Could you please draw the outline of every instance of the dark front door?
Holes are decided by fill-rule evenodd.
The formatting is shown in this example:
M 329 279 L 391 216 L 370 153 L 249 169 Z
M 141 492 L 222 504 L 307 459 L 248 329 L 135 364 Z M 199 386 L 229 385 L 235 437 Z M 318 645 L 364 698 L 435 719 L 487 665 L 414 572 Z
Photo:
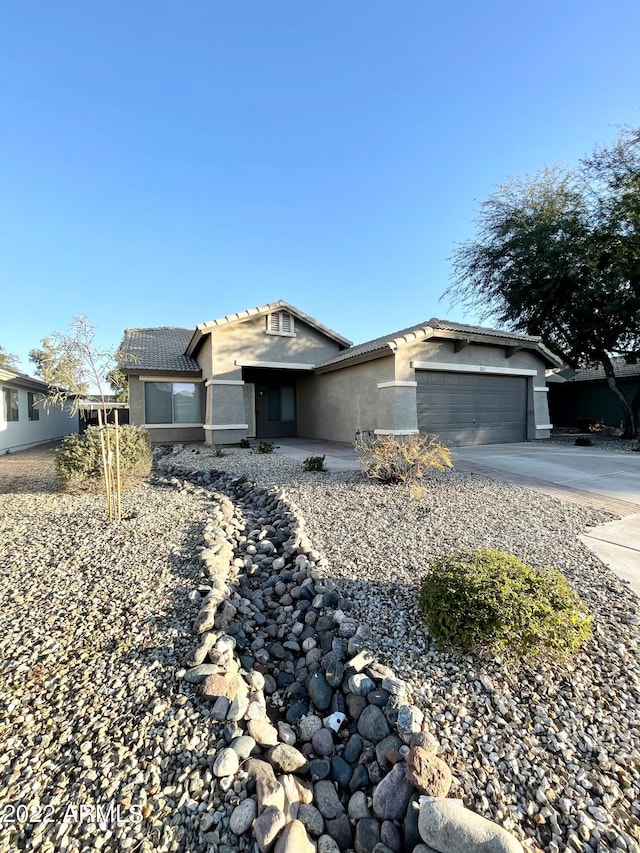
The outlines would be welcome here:
M 256 387 L 256 433 L 258 438 L 291 437 L 297 435 L 295 383 L 285 384 L 265 382 L 257 382 Z

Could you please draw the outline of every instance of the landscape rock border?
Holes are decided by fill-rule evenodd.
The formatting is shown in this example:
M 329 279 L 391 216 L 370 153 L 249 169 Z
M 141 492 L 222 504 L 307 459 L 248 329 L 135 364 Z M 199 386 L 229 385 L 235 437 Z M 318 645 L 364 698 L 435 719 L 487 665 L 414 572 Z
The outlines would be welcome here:
M 212 769 L 222 792 L 241 787 L 243 795 L 227 821 L 232 836 L 251 834 L 260 851 L 355 851 L 361 853 L 396 851 L 523 851 L 520 842 L 498 825 L 465 808 L 460 802 L 446 799 L 453 778 L 449 767 L 437 755 L 438 741 L 423 729 L 424 714 L 411 700 L 411 689 L 366 648 L 372 629 L 349 616 L 351 606 L 326 575 L 326 562 L 304 535 L 304 521 L 281 489 L 258 487 L 247 478 L 214 471 L 197 472 L 172 464 L 153 482 L 180 489 L 196 487 L 206 492 L 215 505 L 198 554 L 206 580 L 196 594 L 201 604 L 193 627 L 200 640 L 185 662 L 184 680 L 199 685 L 202 697 L 211 702 L 211 718 L 220 725 L 227 746 L 213 757 Z M 450 847 L 454 837 L 466 838 L 464 848 Z

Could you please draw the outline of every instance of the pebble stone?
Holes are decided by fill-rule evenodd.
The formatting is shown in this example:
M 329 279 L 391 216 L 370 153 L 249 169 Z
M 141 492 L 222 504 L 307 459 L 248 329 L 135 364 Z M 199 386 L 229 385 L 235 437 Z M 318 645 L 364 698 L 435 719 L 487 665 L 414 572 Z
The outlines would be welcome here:
M 84 850 L 249 851 L 253 829 L 234 834 L 230 819 L 240 804 L 256 811 L 258 847 L 285 846 L 290 833 L 307 844 L 305 824 L 283 835 L 284 822 L 306 803 L 317 809 L 324 823 L 315 848 L 328 853 L 351 848 L 357 820 L 376 820 L 380 830 L 377 853 L 395 849 L 399 832 L 418 845 L 415 799 L 389 820 L 379 801 L 394 781 L 397 795 L 410 748 L 419 745 L 437 753 L 453 773 L 451 795 L 506 832 L 507 843 L 534 852 L 636 850 L 639 752 L 633 729 L 638 705 L 638 620 L 631 592 L 579 543 L 577 535 L 604 515 L 480 477 L 453 473 L 430 478 L 426 496 L 416 502 L 402 489 L 384 489 L 356 474 L 314 476 L 291 460 L 226 449 L 220 459 L 200 446 L 159 450 L 151 485 L 124 495 L 124 521 L 105 525 L 103 500 L 91 495 L 0 495 L 0 590 L 3 596 L 2 641 L 9 701 L 0 709 L 4 740 L 0 763 L 2 802 L 51 803 L 59 814 L 69 803 L 117 801 L 123 809 L 139 807 L 143 820 L 15 825 L 0 837 L 0 849 Z M 443 654 L 431 640 L 416 608 L 415 582 L 428 556 L 468 544 L 499 546 L 535 564 L 559 564 L 594 612 L 594 638 L 566 669 L 541 661 L 516 667 L 500 660 L 482 662 Z M 287 721 L 309 766 L 276 781 L 267 751 L 293 736 L 275 722 Z M 336 718 L 334 761 L 318 757 L 297 726 L 303 716 L 316 714 L 327 727 Z M 249 759 L 233 748 L 257 719 L 272 727 L 268 743 L 252 743 Z M 213 674 L 223 674 L 228 713 L 203 697 L 201 683 Z M 242 764 L 235 772 L 216 777 L 212 767 L 228 748 Z M 376 686 L 361 697 L 348 688 L 356 672 L 372 680 Z M 348 763 L 359 778 L 345 789 L 331 776 L 344 773 Z M 376 747 L 400 725 L 402 737 L 380 755 Z M 324 759 L 328 776 L 312 785 L 312 766 Z M 379 809 L 364 813 L 372 795 Z

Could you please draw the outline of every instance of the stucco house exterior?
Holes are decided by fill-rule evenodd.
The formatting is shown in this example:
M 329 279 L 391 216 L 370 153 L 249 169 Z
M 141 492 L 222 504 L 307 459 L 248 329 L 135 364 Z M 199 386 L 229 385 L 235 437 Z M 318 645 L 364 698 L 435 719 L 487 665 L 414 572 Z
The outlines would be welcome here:
M 25 449 L 59 439 L 69 434 L 78 432 L 79 426 L 78 415 L 71 416 L 68 406 L 63 411 L 58 407 L 52 407 L 47 411 L 41 402 L 48 392 L 47 386 L 44 382 L 17 371 L 0 368 L 0 393 L 2 397 L 0 411 L 0 455 Z
M 299 436 L 352 443 L 357 432 L 404 435 L 426 432 L 436 433 L 449 445 L 525 441 L 550 436 L 545 369 L 561 367 L 561 361 L 535 337 L 433 319 L 354 347 L 345 337 L 281 299 L 187 329 L 170 327 L 126 330 L 121 350 L 131 355 L 119 365 L 129 380 L 130 423 L 145 425 L 153 442 L 200 441 L 229 445 L 247 437 L 268 438 Z

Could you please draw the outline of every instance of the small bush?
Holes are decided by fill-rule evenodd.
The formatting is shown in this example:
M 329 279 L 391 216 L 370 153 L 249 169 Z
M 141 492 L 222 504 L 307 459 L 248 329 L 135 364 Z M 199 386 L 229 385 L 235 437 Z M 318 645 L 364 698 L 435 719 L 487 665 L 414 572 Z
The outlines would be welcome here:
M 315 472 L 321 472 L 327 470 L 324 464 L 325 455 L 320 456 L 311 456 L 304 459 L 302 465 L 304 471 Z
M 588 447 L 593 446 L 593 441 L 588 437 L 584 436 L 580 436 L 575 439 L 574 445 L 579 446 L 583 446 Z
M 429 574 L 420 582 L 419 607 L 426 616 L 428 629 L 445 647 L 478 654 L 502 652 L 517 657 L 539 654 L 562 657 L 576 652 L 589 637 L 591 619 L 579 597 L 569 586 L 564 576 L 555 569 L 540 570 L 530 567 L 513 556 L 494 549 L 478 549 L 470 551 L 459 551 L 433 560 Z
M 100 431 L 99 427 L 89 427 L 84 434 L 72 434 L 65 437 L 55 454 L 55 469 L 59 487 L 66 491 L 80 490 L 100 492 L 104 490 L 104 473 Z M 140 483 L 150 472 L 152 455 L 148 432 L 143 427 L 127 425 L 122 425 L 119 433 L 121 488 L 131 488 Z M 111 448 L 115 449 L 114 427 L 109 427 Z
M 576 419 L 576 427 L 582 432 L 596 433 L 601 432 L 605 429 L 606 426 L 604 420 L 598 416 L 583 416 Z
M 251 447 L 250 442 L 248 438 L 244 438 L 240 440 L 239 444 L 240 448 L 247 449 Z
M 269 454 L 273 452 L 275 448 L 275 444 L 269 441 L 261 440 L 256 447 L 256 452 L 260 454 Z
M 356 445 L 356 451 L 363 472 L 371 478 L 378 479 L 385 483 L 395 483 L 408 484 L 422 479 L 429 469 L 440 471 L 453 467 L 449 449 L 440 443 L 435 435 L 425 434 L 397 438 L 392 435 L 361 438 Z

